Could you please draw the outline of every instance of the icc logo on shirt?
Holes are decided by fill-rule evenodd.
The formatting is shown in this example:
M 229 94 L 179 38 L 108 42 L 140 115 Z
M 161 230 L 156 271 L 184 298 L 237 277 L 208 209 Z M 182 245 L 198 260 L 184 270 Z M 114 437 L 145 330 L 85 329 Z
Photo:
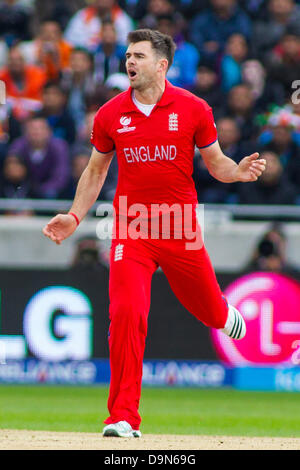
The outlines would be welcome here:
M 121 125 L 125 126 L 129 126 L 130 122 L 131 124 L 131 119 L 130 117 L 122 116 L 120 120 Z
M 129 127 L 129 126 L 131 122 L 131 117 L 123 116 L 120 118 L 120 122 L 123 127 L 121 129 L 117 129 L 118 134 L 119 133 L 121 133 L 133 131 L 137 128 L 135 126 Z

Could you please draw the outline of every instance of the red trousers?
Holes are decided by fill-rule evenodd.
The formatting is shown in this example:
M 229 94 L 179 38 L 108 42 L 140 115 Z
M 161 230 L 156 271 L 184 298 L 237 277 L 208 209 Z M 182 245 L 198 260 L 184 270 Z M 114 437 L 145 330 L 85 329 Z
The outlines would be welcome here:
M 111 250 L 109 296 L 110 294 L 110 318 L 109 339 L 111 378 L 108 405 L 110 415 L 104 422 L 109 424 L 124 420 L 128 422 L 135 431 L 139 429 L 141 418 L 138 412 L 141 390 L 144 349 L 147 332 L 147 320 L 150 307 L 151 281 L 153 274 L 160 265 L 174 293 L 185 308 L 205 325 L 216 328 L 222 328 L 226 324 L 228 307 L 219 286 L 212 266 L 204 245 L 200 250 L 185 250 L 185 240 L 133 240 L 126 240 L 113 240 Z

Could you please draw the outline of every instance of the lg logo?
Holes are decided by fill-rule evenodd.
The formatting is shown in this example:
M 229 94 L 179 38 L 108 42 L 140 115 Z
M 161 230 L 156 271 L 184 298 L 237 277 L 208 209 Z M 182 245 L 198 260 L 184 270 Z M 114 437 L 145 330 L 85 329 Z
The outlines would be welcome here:
M 81 360 L 89 358 L 91 354 L 91 338 L 92 334 L 91 323 L 91 317 L 92 311 L 90 302 L 83 293 L 73 288 L 62 286 L 56 287 L 49 287 L 40 291 L 31 299 L 26 308 L 24 314 L 24 333 L 29 347 L 32 353 L 36 356 L 45 360 L 60 361 L 68 359 Z
M 25 308 L 23 320 L 23 335 L 0 335 L 0 364 L 10 359 L 24 359 L 27 355 L 27 349 L 39 359 L 49 361 L 80 360 L 88 360 L 92 354 L 92 328 L 93 324 L 91 303 L 82 291 L 68 286 L 54 286 L 42 289 L 32 297 Z
M 226 288 L 224 293 L 229 303 L 235 305 L 243 315 L 247 326 L 247 334 L 241 341 L 232 340 L 224 335 L 218 329 L 212 332 L 214 341 L 217 349 L 222 358 L 233 365 L 256 365 L 285 364 L 300 365 L 300 284 L 291 278 L 277 273 L 261 272 L 247 274 L 239 278 Z

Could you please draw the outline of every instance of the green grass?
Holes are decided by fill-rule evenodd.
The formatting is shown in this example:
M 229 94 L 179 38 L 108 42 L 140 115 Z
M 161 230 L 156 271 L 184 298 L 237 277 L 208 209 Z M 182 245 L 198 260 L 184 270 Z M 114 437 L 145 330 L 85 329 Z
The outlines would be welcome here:
M 142 394 L 140 412 L 143 418 L 141 429 L 145 433 L 196 434 L 207 434 L 257 436 L 273 436 L 300 437 L 300 395 L 291 393 L 247 392 L 228 389 L 219 390 L 151 388 L 144 387 Z M 103 421 L 107 416 L 107 387 L 24 386 L 14 386 L 0 385 L 0 428 L 60 431 L 101 432 L 103 425 Z

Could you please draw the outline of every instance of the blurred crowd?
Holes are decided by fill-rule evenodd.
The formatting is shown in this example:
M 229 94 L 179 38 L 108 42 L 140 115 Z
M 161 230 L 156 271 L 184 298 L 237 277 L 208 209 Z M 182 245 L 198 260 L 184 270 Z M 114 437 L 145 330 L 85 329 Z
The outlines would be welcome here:
M 200 202 L 216 203 L 263 204 L 300 204 L 300 0 L 68 0 L 0 0 L 0 80 L 6 84 L 6 103 L 0 105 L 0 198 L 73 199 L 78 181 L 89 159 L 91 150 L 90 137 L 94 117 L 99 107 L 112 97 L 128 88 L 129 84 L 125 69 L 126 36 L 131 30 L 142 27 L 157 29 L 172 36 L 177 46 L 174 62 L 167 75 L 168 80 L 175 85 L 186 88 L 207 101 L 213 109 L 220 143 L 224 153 L 238 162 L 243 157 L 257 150 L 267 161 L 267 169 L 257 182 L 242 184 L 222 184 L 212 178 L 203 163 L 200 153 L 196 149 L 194 163 L 194 179 Z M 118 174 L 117 161 L 114 157 L 99 199 L 111 201 L 114 197 Z

